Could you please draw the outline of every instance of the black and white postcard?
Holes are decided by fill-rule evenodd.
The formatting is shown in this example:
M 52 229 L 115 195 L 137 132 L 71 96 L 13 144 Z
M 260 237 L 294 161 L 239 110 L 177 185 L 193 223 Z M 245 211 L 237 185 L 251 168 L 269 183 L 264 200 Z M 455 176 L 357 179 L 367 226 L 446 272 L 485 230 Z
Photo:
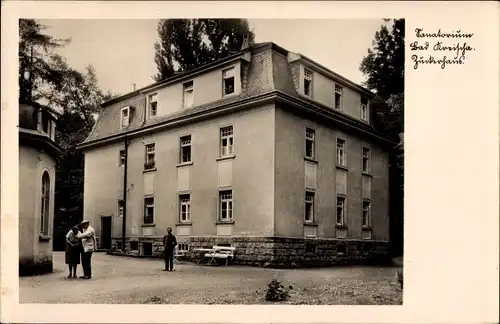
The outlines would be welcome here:
M 309 2 L 4 2 L 2 26 L 2 321 L 11 322 L 301 322 L 489 322 L 498 316 L 498 215 L 499 7 L 497 3 Z

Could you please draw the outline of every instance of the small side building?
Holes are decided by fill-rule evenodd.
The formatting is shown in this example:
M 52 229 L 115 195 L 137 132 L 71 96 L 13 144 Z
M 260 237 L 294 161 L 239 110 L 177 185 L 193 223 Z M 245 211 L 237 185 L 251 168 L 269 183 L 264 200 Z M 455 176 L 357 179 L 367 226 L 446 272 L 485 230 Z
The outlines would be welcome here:
M 19 275 L 32 275 L 52 272 L 53 267 L 52 254 L 52 247 L 56 162 L 56 157 L 61 152 L 60 147 L 55 143 L 56 118 L 47 108 L 35 103 L 20 103 L 19 108 Z

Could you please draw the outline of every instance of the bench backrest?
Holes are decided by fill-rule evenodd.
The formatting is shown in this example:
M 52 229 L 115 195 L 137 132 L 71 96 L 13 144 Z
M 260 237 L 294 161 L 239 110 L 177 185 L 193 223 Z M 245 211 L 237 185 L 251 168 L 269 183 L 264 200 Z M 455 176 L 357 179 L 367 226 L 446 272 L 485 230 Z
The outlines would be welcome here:
M 219 246 L 213 246 L 213 248 L 216 252 L 221 253 L 225 253 L 233 255 L 236 249 L 235 247 Z

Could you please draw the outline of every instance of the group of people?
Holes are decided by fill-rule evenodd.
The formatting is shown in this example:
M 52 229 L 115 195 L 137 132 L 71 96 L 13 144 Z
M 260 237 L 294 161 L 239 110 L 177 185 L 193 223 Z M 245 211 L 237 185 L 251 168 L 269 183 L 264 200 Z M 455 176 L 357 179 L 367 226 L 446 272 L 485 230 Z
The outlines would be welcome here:
M 91 264 L 92 253 L 96 250 L 95 230 L 90 226 L 89 221 L 85 220 L 79 224 L 73 227 L 66 235 L 66 252 L 65 259 L 68 266 L 69 272 L 68 278 L 77 278 L 76 272 L 78 264 L 81 262 L 83 270 L 83 275 L 79 278 L 86 279 L 91 279 L 92 275 Z M 165 271 L 174 271 L 174 265 L 173 260 L 175 248 L 177 245 L 176 237 L 172 234 L 172 230 L 169 226 L 163 240 L 164 248 Z
M 91 279 L 92 275 L 91 266 L 91 260 L 92 254 L 96 248 L 95 231 L 90 225 L 89 221 L 85 220 L 78 225 L 73 227 L 66 235 L 66 249 L 65 260 L 69 270 L 68 278 L 77 278 L 76 272 L 78 264 L 81 262 L 83 270 L 83 275 L 79 278 L 86 279 Z

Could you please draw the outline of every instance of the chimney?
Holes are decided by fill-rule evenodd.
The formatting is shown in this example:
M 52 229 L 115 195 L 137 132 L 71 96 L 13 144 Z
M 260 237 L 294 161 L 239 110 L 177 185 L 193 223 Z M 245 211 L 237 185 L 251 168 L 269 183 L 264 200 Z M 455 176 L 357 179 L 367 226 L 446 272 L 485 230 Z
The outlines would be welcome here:
M 136 83 L 133 83 L 133 91 L 136 91 Z
M 246 34 L 243 34 L 243 39 L 241 49 L 242 50 L 249 48 L 249 42 L 248 33 L 244 33 Z

